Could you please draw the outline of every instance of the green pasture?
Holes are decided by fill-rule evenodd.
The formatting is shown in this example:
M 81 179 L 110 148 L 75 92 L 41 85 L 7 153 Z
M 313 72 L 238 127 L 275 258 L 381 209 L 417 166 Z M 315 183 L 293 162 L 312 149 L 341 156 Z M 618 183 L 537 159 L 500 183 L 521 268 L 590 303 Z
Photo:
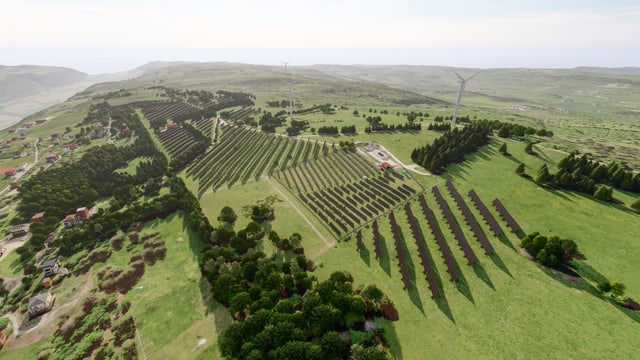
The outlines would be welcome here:
M 187 226 L 186 222 L 181 213 L 175 213 L 165 219 L 160 219 L 147 223 L 141 234 L 159 232 L 167 249 L 166 258 L 151 266 L 146 266 L 145 273 L 133 289 L 125 295 L 125 299 L 132 302 L 131 312 L 135 317 L 145 352 L 149 358 L 172 358 L 181 359 L 192 358 L 208 347 L 216 347 L 217 334 L 222 326 L 230 320 L 228 313 L 222 310 L 220 305 L 209 303 L 208 294 L 200 281 L 200 272 L 197 259 L 200 254 L 200 246 L 199 241 Z M 114 254 L 114 258 L 122 255 L 131 256 L 124 249 Z M 198 341 L 202 338 L 206 339 L 206 346 L 198 347 Z
M 555 358 L 569 354 L 579 358 L 601 359 L 613 356 L 632 357 L 640 339 L 628 337 L 640 323 L 640 316 L 600 298 L 593 286 L 600 276 L 625 282 L 629 297 L 640 297 L 640 283 L 634 273 L 640 264 L 636 255 L 640 250 L 631 235 L 639 232 L 638 215 L 612 205 L 598 202 L 590 198 L 566 192 L 550 192 L 515 174 L 516 159 L 536 169 L 544 161 L 554 162 L 561 155 L 539 149 L 540 156 L 534 157 L 523 152 L 524 145 L 509 142 L 513 160 L 496 152 L 500 142 L 495 141 L 461 165 L 453 165 L 443 177 L 453 180 L 458 190 L 466 200 L 496 250 L 496 255 L 486 256 L 474 238 L 442 181 L 438 186 L 480 261 L 480 265 L 468 266 L 430 191 L 426 193 L 427 202 L 434 212 L 463 277 L 457 284 L 451 283 L 439 250 L 419 205 L 412 202 L 412 213 L 418 220 L 444 293 L 442 298 L 433 300 L 423 273 L 419 255 L 404 210 L 396 211 L 396 218 L 402 233 L 413 287 L 403 291 L 393 237 L 387 218 L 378 222 L 384 242 L 382 259 L 375 259 L 371 230 L 362 231 L 366 249 L 358 253 L 354 241 L 338 244 L 316 260 L 323 265 L 315 271 L 321 279 L 340 269 L 348 269 L 359 284 L 375 283 L 389 295 L 400 311 L 400 321 L 384 327 L 396 338 L 391 349 L 396 358 L 421 359 L 425 353 L 434 358 Z M 574 239 L 588 259 L 577 263 L 584 278 L 573 279 L 535 264 L 518 254 L 518 238 L 510 232 L 489 203 L 498 196 L 524 229 Z M 472 188 L 476 191 L 506 232 L 506 236 L 494 237 L 465 193 Z M 633 197 L 616 193 L 616 197 L 626 201 Z

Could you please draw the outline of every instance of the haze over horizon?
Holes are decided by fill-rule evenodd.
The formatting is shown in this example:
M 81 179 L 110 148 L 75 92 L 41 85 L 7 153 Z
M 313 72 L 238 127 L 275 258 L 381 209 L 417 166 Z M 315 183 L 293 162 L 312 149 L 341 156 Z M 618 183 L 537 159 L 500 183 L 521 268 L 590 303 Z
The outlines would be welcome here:
M 498 0 L 481 2 L 466 0 L 444 2 L 407 0 L 398 1 L 380 0 L 334 0 L 297 2 L 290 0 L 259 1 L 243 0 L 233 2 L 193 0 L 179 2 L 142 0 L 134 2 L 119 0 L 102 3 L 88 3 L 76 0 L 64 0 L 51 3 L 44 0 L 7 0 L 0 18 L 0 65 L 28 64 L 63 66 L 94 74 L 125 71 L 151 61 L 237 62 L 280 66 L 280 61 L 289 60 L 292 65 L 330 64 L 413 65 L 433 65 L 489 68 L 512 67 L 547 68 L 570 68 L 581 66 L 621 67 L 640 66 L 640 6 L 635 1 L 619 0 L 604 3 L 594 0 L 539 1 L 526 4 Z

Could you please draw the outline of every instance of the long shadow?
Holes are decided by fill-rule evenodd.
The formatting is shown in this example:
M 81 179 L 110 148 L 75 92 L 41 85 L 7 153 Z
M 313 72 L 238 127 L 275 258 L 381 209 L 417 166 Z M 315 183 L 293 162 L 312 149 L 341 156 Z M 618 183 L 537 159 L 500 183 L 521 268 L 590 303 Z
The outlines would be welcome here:
M 367 266 L 370 267 L 370 252 L 367 247 L 363 245 L 359 251 L 359 255 L 360 257 Z
M 506 154 L 508 155 L 503 155 L 503 157 L 511 161 L 517 163 L 515 164 L 519 164 L 523 161 L 521 161 L 517 158 L 511 154 Z
M 592 283 L 597 283 L 610 280 L 607 277 L 603 275 L 583 261 L 572 260 L 570 264 L 570 269 L 574 270 L 579 276 L 579 278 L 572 281 L 565 280 L 565 275 L 560 271 L 540 265 L 546 275 L 566 286 L 575 289 L 584 291 L 601 300 L 609 303 L 616 309 L 634 321 L 640 324 L 640 313 L 624 307 L 612 299 L 602 295 L 600 292 Z
M 439 309 L 449 318 L 451 322 L 455 324 L 455 320 L 452 313 L 447 300 L 442 281 L 442 279 L 438 271 L 433 258 L 431 252 L 425 244 L 427 257 L 436 279 L 437 284 L 440 289 L 440 297 L 434 299 Z M 417 224 L 420 231 L 423 235 L 425 234 L 419 221 L 418 220 Z
M 496 290 L 490 278 L 480 263 L 476 263 L 472 266 L 474 270 L 474 271 L 479 278 L 488 285 L 491 289 Z
M 390 276 L 390 259 L 388 249 L 386 243 L 386 241 L 383 235 L 380 235 L 379 238 L 380 242 L 381 254 L 380 258 L 378 258 L 378 262 L 382 269 Z
M 593 201 L 598 203 L 607 207 L 614 208 L 630 214 L 637 214 L 636 212 L 629 208 L 623 205 L 607 201 L 605 201 L 599 200 L 592 196 L 587 194 L 575 191 L 576 192 L 571 192 L 571 195 Z M 621 191 L 617 189 L 616 189 L 616 191 Z
M 514 246 L 507 236 L 503 231 L 501 234 L 497 236 L 500 241 L 501 242 L 509 247 L 516 252 L 518 252 L 518 251 Z
M 418 290 L 414 283 L 412 286 L 407 289 L 407 292 L 411 301 L 420 311 L 423 315 L 425 314 L 421 298 Z
M 549 189 L 545 187 L 540 186 L 538 187 L 542 189 L 546 192 L 550 194 L 554 195 L 572 203 L 574 202 L 576 202 L 562 192 L 567 190 L 560 190 L 562 189 L 555 190 Z
M 459 280 L 455 281 L 456 289 L 462 294 L 471 302 L 475 305 L 475 302 L 468 283 L 461 268 L 458 263 L 457 259 L 452 254 L 452 258 L 455 265 L 459 271 Z
M 403 359 L 402 348 L 400 340 L 398 336 L 395 328 L 395 324 L 391 321 L 385 320 L 381 327 L 384 331 L 384 338 L 387 339 L 389 350 L 394 359 Z
M 407 290 L 408 293 L 411 300 L 418 309 L 424 314 L 424 309 L 419 292 L 417 288 L 416 279 L 416 272 L 414 263 L 408 251 L 406 244 L 404 235 L 400 226 L 398 228 L 400 235 L 402 252 L 404 252 L 405 256 L 406 263 L 409 275 L 412 285 Z
M 450 308 L 448 301 L 444 292 L 443 291 L 441 297 L 435 299 L 435 301 L 438 307 L 442 313 L 446 315 L 453 324 L 455 324 L 456 323 Z
M 496 266 L 512 278 L 513 278 L 513 276 L 510 272 L 508 268 L 501 259 L 499 255 L 498 254 L 494 252 L 493 254 L 489 255 L 489 257 Z
M 455 283 L 457 290 L 468 299 L 471 303 L 475 304 L 475 302 L 468 283 L 465 278 L 462 271 L 460 271 L 460 277 Z

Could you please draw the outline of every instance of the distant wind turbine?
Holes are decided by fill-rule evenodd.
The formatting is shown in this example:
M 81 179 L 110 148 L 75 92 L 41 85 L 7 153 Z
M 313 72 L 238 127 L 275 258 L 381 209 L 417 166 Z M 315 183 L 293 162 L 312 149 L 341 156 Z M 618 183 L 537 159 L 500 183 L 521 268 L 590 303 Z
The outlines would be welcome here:
M 292 100 L 292 87 L 293 83 L 291 79 L 288 80 L 289 94 L 289 109 L 290 119 L 293 119 Z M 287 62 L 282 61 L 282 62 L 284 65 L 284 72 L 285 74 L 290 76 L 292 74 L 287 72 L 287 64 L 291 61 L 285 61 Z
M 474 78 L 474 77 L 480 73 L 481 72 L 477 72 L 469 78 L 465 79 L 461 76 L 454 70 L 452 68 L 452 70 L 457 76 L 460 80 L 460 85 L 459 92 L 456 103 L 453 116 L 451 122 L 451 128 L 454 128 L 456 124 L 457 115 L 461 99 L 461 97 L 467 82 Z

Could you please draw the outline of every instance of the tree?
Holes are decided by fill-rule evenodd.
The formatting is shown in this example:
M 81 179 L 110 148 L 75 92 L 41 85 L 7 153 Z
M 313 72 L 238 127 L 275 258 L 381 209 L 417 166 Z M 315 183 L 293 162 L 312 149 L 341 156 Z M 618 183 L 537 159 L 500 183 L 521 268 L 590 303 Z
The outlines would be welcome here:
M 501 127 L 498 133 L 498 136 L 504 138 L 508 138 L 511 134 L 510 135 L 510 130 L 508 126 L 505 126 Z
M 518 167 L 517 167 L 515 172 L 520 175 L 520 174 L 524 174 L 525 170 L 525 165 L 524 163 L 520 163 Z
M 539 184 L 543 184 L 547 182 L 549 178 L 550 175 L 546 163 L 541 166 L 541 167 L 538 171 L 535 180 L 535 182 Z
M 502 143 L 502 144 L 499 149 L 499 152 L 504 155 L 508 155 L 507 146 L 506 142 Z
M 325 359 L 344 359 L 348 348 L 347 344 L 343 341 L 338 332 L 334 331 L 329 331 L 323 335 L 320 341 L 321 348 L 324 356 L 322 357 Z
M 223 207 L 218 218 L 218 220 L 223 222 L 230 223 L 234 223 L 237 218 L 237 216 L 232 208 L 231 208 L 227 206 Z
M 596 199 L 604 201 L 611 201 L 612 197 L 612 188 L 611 188 L 604 186 L 598 186 L 596 190 L 593 195 Z
M 605 293 L 610 292 L 611 290 L 611 284 L 609 281 L 605 280 L 597 284 L 597 287 L 600 292 Z
M 621 298 L 623 297 L 625 293 L 626 287 L 623 283 L 615 281 L 611 281 L 611 290 L 610 288 L 611 293 L 617 297 Z
M 640 213 L 640 198 L 636 200 L 631 206 L 631 208 L 635 210 L 635 211 Z
M 238 314 L 243 314 L 245 310 L 251 302 L 250 295 L 246 292 L 240 292 L 239 294 L 238 292 L 230 302 L 230 304 L 234 311 Z
M 533 154 L 533 145 L 532 143 L 528 143 L 525 148 L 524 151 L 528 154 Z

